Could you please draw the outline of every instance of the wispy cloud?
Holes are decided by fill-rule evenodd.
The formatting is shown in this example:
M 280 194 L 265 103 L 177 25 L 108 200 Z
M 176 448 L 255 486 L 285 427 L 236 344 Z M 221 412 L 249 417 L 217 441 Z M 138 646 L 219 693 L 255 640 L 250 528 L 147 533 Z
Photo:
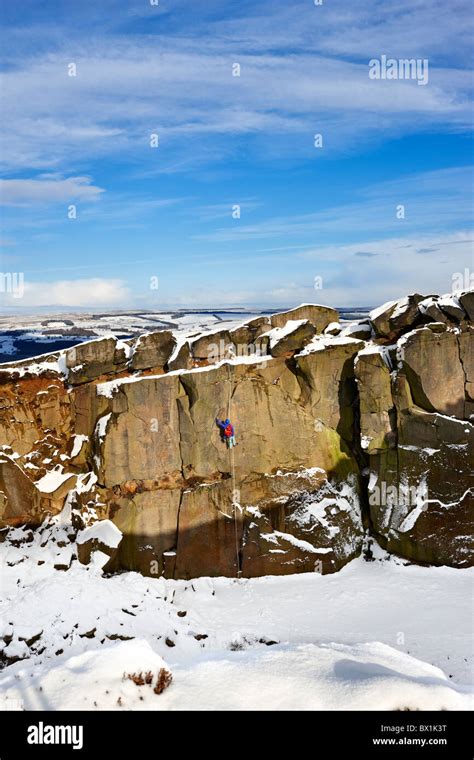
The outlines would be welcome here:
M 317 212 L 283 217 L 272 217 L 253 224 L 245 224 L 245 218 L 208 232 L 195 234 L 196 239 L 217 242 L 253 241 L 286 237 L 293 238 L 312 235 L 321 240 L 330 235 L 338 238 L 344 234 L 379 234 L 383 231 L 387 234 L 398 233 L 400 229 L 418 230 L 431 225 L 433 229 L 439 228 L 440 224 L 466 226 L 471 218 L 471 171 L 468 166 L 455 169 L 435 171 L 405 177 L 399 180 L 371 185 L 358 191 L 359 199 L 350 204 L 338 205 Z M 404 218 L 397 218 L 398 206 L 404 206 Z M 420 195 L 420 185 L 424 192 Z
M 273 149 L 271 135 L 287 135 L 289 140 L 278 143 L 281 152 L 309 154 L 314 131 L 325 131 L 331 148 L 340 149 L 352 140 L 379 140 L 382 133 L 397 135 L 416 130 L 434 122 L 454 130 L 470 123 L 469 93 L 473 85 L 466 70 L 441 56 L 431 62 L 429 87 L 419 88 L 414 81 L 373 81 L 368 78 L 368 59 L 382 52 L 427 55 L 431 50 L 441 54 L 443 43 L 451 42 L 451 50 L 464 45 L 469 16 L 463 3 L 455 2 L 457 13 L 444 3 L 435 3 L 439 15 L 435 26 L 431 20 L 431 4 L 402 3 L 394 19 L 381 2 L 343 10 L 297 2 L 291 10 L 286 3 L 264 4 L 259 14 L 245 6 L 246 15 L 231 13 L 228 20 L 210 22 L 205 29 L 194 29 L 184 15 L 182 34 L 157 34 L 148 12 L 142 34 L 117 35 L 111 30 L 107 36 L 80 38 L 69 35 L 66 43 L 54 38 L 53 49 L 35 56 L 11 55 L 9 68 L 4 73 L 4 161 L 7 168 L 32 165 L 38 168 L 70 165 L 87 151 L 89 156 L 148 156 L 150 171 L 161 170 L 148 146 L 150 132 L 158 131 L 167 166 L 187 166 L 189 155 L 202 156 L 203 140 L 229 135 L 268 135 L 268 151 Z M 231 76 L 234 61 L 241 65 L 240 77 Z M 76 76 L 68 76 L 68 63 L 76 65 Z M 255 155 L 265 151 L 265 141 L 260 141 Z M 407 42 L 407 13 L 411 31 Z M 306 133 L 307 141 L 293 138 Z M 192 146 L 199 139 L 200 151 Z
M 395 7 L 384 0 L 335 1 L 316 6 L 309 0 L 177 1 L 156 6 L 133 0 L 103 0 L 96 4 L 25 1 L 8 9 L 0 66 L 3 74 L 1 160 L 6 174 L 0 192 L 5 207 L 2 237 L 15 240 L 19 261 L 23 262 L 32 306 L 59 300 L 59 305 L 149 304 L 146 263 L 153 263 L 164 283 L 160 298 L 176 304 L 215 305 L 221 282 L 231 283 L 226 299 L 234 304 L 249 303 L 276 306 L 317 299 L 334 303 L 372 303 L 402 294 L 408 289 L 448 290 L 452 267 L 470 265 L 471 171 L 461 153 L 472 119 L 472 83 L 468 66 L 473 15 L 468 0 L 400 0 Z M 422 88 L 414 81 L 373 81 L 368 77 L 368 60 L 381 55 L 429 59 L 429 83 Z M 34 283 L 33 278 L 62 277 L 62 265 L 81 279 Z M 314 275 L 324 275 L 324 292 L 314 293 Z M 77 220 L 67 219 L 67 204 L 78 204 Z M 315 150 L 314 134 L 323 134 L 323 150 Z M 232 218 L 232 205 L 241 205 L 241 219 Z M 150 142 L 152 133 L 160 136 L 157 149 Z M 240 76 L 232 76 L 235 62 L 240 65 Z
M 93 185 L 90 177 L 71 177 L 64 179 L 60 179 L 53 177 L 45 176 L 37 179 L 8 179 L 0 180 L 0 202 L 6 205 L 20 206 L 24 205 L 66 202 L 75 200 L 88 201 L 94 201 L 105 191 L 101 188 Z

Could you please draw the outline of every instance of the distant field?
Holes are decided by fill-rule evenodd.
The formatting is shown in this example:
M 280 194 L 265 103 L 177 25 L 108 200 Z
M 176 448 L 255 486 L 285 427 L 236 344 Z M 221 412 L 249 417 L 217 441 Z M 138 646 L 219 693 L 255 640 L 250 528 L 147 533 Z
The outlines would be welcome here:
M 165 329 L 170 329 L 182 333 L 216 328 L 221 325 L 231 326 L 271 311 L 269 310 L 195 310 L 183 310 L 173 312 L 122 312 L 89 314 L 85 313 L 46 315 L 10 316 L 0 317 L 0 363 L 21 360 L 70 347 L 84 341 L 113 334 L 119 338 L 126 339 L 147 332 Z M 366 317 L 370 308 L 344 308 L 339 309 L 342 321 L 350 321 Z

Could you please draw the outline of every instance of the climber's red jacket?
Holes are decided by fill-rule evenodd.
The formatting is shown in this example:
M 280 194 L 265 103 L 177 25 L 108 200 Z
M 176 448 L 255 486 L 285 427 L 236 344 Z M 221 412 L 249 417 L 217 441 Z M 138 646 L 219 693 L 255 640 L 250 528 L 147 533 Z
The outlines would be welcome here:
M 234 434 L 234 428 L 229 419 L 223 421 L 216 417 L 216 422 L 225 437 L 228 438 L 232 437 Z
M 229 422 L 226 427 L 225 426 L 224 433 L 225 437 L 229 438 L 233 436 L 234 434 L 234 429 L 233 425 Z

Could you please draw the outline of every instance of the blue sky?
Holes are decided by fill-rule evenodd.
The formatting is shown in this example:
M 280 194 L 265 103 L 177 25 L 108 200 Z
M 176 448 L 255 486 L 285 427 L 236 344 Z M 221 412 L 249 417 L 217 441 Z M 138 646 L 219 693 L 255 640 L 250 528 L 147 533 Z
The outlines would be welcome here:
M 396 3 L 332 0 L 315 7 L 314 0 L 229 1 L 158 0 L 102 0 L 98 3 L 69 0 L 25 1 L 3 4 L 1 185 L 2 215 L 0 271 L 25 273 L 25 292 L 22 300 L 1 292 L 4 308 L 145 308 L 237 306 L 282 307 L 310 301 L 342 306 L 372 305 L 415 291 L 430 293 L 451 291 L 453 274 L 472 267 L 472 77 L 468 69 L 473 16 L 469 1 L 405 0 Z M 430 80 L 424 87 L 413 80 L 370 80 L 368 61 L 380 57 L 428 59 Z M 150 134 L 159 134 L 159 147 L 150 147 Z M 323 147 L 314 147 L 314 134 L 322 134 Z M 70 204 L 77 208 L 77 218 L 67 218 Z M 149 288 L 152 277 L 159 278 L 159 290 Z M 405 219 L 396 218 L 399 205 L 405 207 Z M 240 205 L 240 218 L 232 218 L 233 206 Z M 234 63 L 240 64 L 240 77 L 232 76 Z M 70 63 L 76 66 L 76 76 L 67 76 Z

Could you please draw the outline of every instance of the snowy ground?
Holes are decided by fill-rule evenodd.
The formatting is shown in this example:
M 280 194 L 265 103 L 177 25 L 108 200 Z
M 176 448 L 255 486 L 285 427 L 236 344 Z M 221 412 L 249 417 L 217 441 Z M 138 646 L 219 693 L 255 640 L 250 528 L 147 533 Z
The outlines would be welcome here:
M 45 534 L 15 548 L 9 541 L 0 546 L 2 586 L 0 608 L 4 658 L 26 657 L 0 670 L 0 709 L 389 709 L 472 709 L 472 570 L 409 566 L 378 551 L 378 559 L 370 563 L 358 558 L 336 575 L 307 574 L 246 580 L 200 578 L 191 582 L 144 578 L 134 572 L 103 578 L 99 562 L 86 568 L 74 560 L 68 571 L 54 570 L 54 564 L 68 561 L 58 527 L 54 540 L 41 547 Z M 162 666 L 173 672 L 172 685 L 158 696 L 152 687 Z M 151 671 L 153 683 L 136 685 L 126 675 Z M 17 539 L 26 533 L 15 531 Z

